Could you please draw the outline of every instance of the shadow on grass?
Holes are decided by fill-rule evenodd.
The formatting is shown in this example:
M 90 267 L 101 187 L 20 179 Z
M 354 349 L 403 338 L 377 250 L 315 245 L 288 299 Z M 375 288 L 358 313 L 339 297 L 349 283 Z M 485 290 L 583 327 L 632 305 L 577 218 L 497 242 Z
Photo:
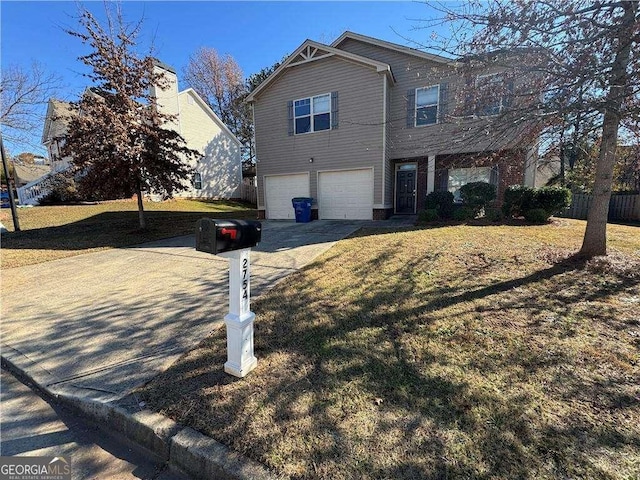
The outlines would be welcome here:
M 104 212 L 85 219 L 60 226 L 45 227 L 5 233 L 2 238 L 3 248 L 27 250 L 80 250 L 103 247 L 122 247 L 174 236 L 193 234 L 197 220 L 206 216 L 214 216 L 218 218 L 256 218 L 255 210 L 248 209 L 233 212 L 173 211 L 144 211 L 148 228 L 144 231 L 138 228 L 138 211 Z
M 468 290 L 436 282 L 428 295 L 421 295 L 416 271 L 436 270 L 442 253 L 428 252 L 399 263 L 393 246 L 344 273 L 336 253 L 315 264 L 328 278 L 320 278 L 309 272 L 293 276 L 256 304 L 255 346 L 259 369 L 244 380 L 233 379 L 220 370 L 226 359 L 224 331 L 217 332 L 146 387 L 142 393 L 154 408 L 296 478 L 443 478 L 618 478 L 590 455 L 603 449 L 640 451 L 640 439 L 611 420 L 595 424 L 588 419 L 602 408 L 616 407 L 623 416 L 638 408 L 638 400 L 631 392 L 635 381 L 624 374 L 611 375 L 608 382 L 594 382 L 588 371 L 582 371 L 570 352 L 557 349 L 550 353 L 526 344 L 527 336 L 548 335 L 555 342 L 556 329 L 537 325 L 535 320 L 550 304 L 607 298 L 638 287 L 639 278 L 612 275 L 608 282 L 596 282 L 567 295 L 577 279 L 586 280 L 591 274 L 583 260 L 571 257 L 525 276 Z M 481 323 L 457 325 L 450 333 L 434 331 L 435 322 L 451 314 L 452 307 L 457 315 L 524 311 L 524 324 L 515 340 L 486 329 Z M 541 375 L 549 381 L 544 395 L 570 410 L 573 399 L 595 408 L 572 418 L 569 412 L 556 427 L 541 415 L 546 406 L 534 375 Z M 386 282 L 373 281 L 371 273 L 385 268 Z M 331 286 L 331 279 L 351 275 L 345 286 Z M 621 322 L 604 314 L 593 321 Z M 491 378 L 500 378 L 500 384 L 492 384 Z M 513 348 L 496 345 L 500 340 Z M 463 351 L 461 359 L 453 351 Z

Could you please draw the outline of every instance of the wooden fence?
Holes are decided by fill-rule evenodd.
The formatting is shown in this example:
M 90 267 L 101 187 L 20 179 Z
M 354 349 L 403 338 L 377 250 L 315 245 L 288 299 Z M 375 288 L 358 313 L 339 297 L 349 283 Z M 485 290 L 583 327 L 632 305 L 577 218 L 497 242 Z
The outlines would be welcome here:
M 640 195 L 621 195 L 613 194 L 611 198 L 608 217 L 609 220 L 621 220 L 625 221 L 632 220 L 640 220 Z M 573 194 L 571 206 L 561 216 L 569 218 L 582 219 L 586 219 L 588 211 L 592 202 L 592 195 L 584 194 Z
M 241 185 L 241 199 L 252 204 L 257 205 L 257 187 L 254 185 L 250 185 L 243 183 Z

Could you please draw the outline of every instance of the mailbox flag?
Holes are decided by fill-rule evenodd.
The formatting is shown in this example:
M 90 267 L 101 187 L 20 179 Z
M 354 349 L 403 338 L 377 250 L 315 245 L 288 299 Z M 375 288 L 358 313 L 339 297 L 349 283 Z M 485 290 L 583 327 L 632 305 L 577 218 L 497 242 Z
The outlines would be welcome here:
M 196 250 L 214 254 L 254 247 L 261 241 L 261 223 L 257 221 L 247 220 L 219 220 L 204 218 L 198 221 L 196 228 Z

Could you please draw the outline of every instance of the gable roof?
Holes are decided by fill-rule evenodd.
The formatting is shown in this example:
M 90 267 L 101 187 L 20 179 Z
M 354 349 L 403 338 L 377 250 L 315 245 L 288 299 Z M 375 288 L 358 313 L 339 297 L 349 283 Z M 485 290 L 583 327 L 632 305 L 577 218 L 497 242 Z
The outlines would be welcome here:
M 45 144 L 52 139 L 58 137 L 65 135 L 68 123 L 74 113 L 70 103 L 51 98 L 48 105 L 42 137 L 42 143 Z M 204 101 L 195 90 L 189 88 L 182 91 L 178 92 L 178 96 L 189 93 L 194 97 L 199 105 L 214 121 L 226 133 L 240 146 L 241 142 L 237 138 L 208 105 Z M 89 88 L 85 90 L 84 94 L 99 96 L 93 89 Z
M 23 164 L 15 162 L 13 163 L 16 182 L 20 185 L 24 185 L 40 178 L 47 174 L 51 171 L 51 165 Z
M 179 92 L 178 96 L 186 94 L 189 94 L 193 96 L 202 110 L 210 116 L 218 126 L 236 142 L 238 146 L 241 146 L 241 142 L 237 138 L 231 131 L 229 128 L 217 115 L 193 88 L 188 88 L 184 90 Z
M 348 39 L 351 39 L 389 49 L 417 57 L 423 59 L 445 64 L 453 63 L 456 60 L 438 55 L 432 54 L 379 39 L 348 31 L 346 31 L 337 39 L 331 44 L 332 47 L 339 48 L 339 45 Z
M 73 114 L 70 103 L 51 98 L 50 97 L 47 110 L 41 143 L 46 144 L 51 139 L 56 137 L 63 136 L 66 132 L 66 127 L 69 119 Z
M 264 81 L 252 92 L 247 97 L 246 101 L 251 102 L 274 81 L 288 68 L 334 56 L 375 69 L 376 72 L 385 74 L 393 84 L 395 81 L 390 66 L 385 63 L 358 55 L 307 39 Z
M 156 58 L 153 58 L 152 63 L 153 61 L 153 65 L 158 67 L 162 69 L 177 75 L 175 68 L 163 62 Z

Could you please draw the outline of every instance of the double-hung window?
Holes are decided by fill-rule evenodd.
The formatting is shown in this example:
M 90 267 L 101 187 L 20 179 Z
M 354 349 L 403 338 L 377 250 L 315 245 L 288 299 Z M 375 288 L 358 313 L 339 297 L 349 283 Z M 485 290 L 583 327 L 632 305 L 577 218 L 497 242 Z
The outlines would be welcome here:
M 300 134 L 309 133 L 331 129 L 331 93 L 318 96 L 296 100 L 294 103 L 294 112 L 295 134 Z
M 435 85 L 436 86 L 425 87 L 416 89 L 415 104 L 415 125 L 418 126 L 437 124 L 438 114 L 439 86 Z
M 476 108 L 477 114 L 481 116 L 490 116 L 500 114 L 503 110 L 505 106 L 505 98 L 507 93 L 505 86 L 505 77 L 501 74 L 479 75 L 476 80 L 476 89 L 477 93 Z
M 197 172 L 193 174 L 192 181 L 193 188 L 197 190 L 201 190 L 202 188 L 202 177 L 200 173 Z

